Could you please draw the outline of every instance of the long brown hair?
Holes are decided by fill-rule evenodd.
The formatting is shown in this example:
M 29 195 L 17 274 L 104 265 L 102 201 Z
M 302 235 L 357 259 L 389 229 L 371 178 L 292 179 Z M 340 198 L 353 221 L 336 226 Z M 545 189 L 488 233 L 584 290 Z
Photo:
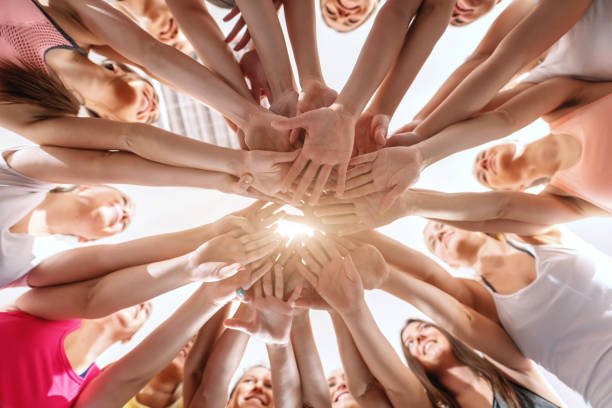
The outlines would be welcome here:
M 479 376 L 486 379 L 491 385 L 495 393 L 511 408 L 521 408 L 518 398 L 514 390 L 506 378 L 499 373 L 495 366 L 442 328 L 434 324 L 417 319 L 409 319 L 400 333 L 400 337 L 403 332 L 410 323 L 422 323 L 427 326 L 436 328 L 439 331 L 447 338 L 451 346 L 452 351 L 457 360 L 469 367 Z M 440 383 L 435 375 L 426 372 L 422 365 L 411 355 L 409 349 L 401 340 L 402 350 L 407 361 L 409 367 L 422 384 L 426 391 L 428 398 L 434 407 L 440 407 L 461 408 L 454 398 L 449 390 Z
M 80 107 L 80 103 L 73 94 L 66 87 L 56 75 L 46 73 L 40 69 L 28 65 L 22 62 L 18 64 L 12 61 L 2 60 L 0 64 L 0 103 L 9 104 L 27 104 L 43 108 L 45 113 L 38 116 L 47 117 L 66 115 L 76 115 Z

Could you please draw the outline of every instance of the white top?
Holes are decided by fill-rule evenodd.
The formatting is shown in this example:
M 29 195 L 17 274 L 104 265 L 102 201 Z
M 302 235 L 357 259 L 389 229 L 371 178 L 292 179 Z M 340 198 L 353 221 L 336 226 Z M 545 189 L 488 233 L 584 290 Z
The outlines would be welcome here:
M 35 266 L 34 257 L 32 250 L 35 237 L 25 234 L 16 234 L 9 232 L 9 229 L 43 201 L 47 193 L 57 186 L 53 184 L 33 179 L 25 176 L 10 168 L 4 158 L 4 152 L 0 152 L 0 288 L 20 278 Z M 10 149 L 13 151 L 18 149 Z
M 534 246 L 537 278 L 533 283 L 513 294 L 503 295 L 492 293 L 501 323 L 524 355 L 533 360 L 554 374 L 567 385 L 582 395 L 589 406 L 599 408 L 612 408 L 612 259 L 603 255 L 594 262 L 582 252 L 561 246 Z
M 538 83 L 550 78 L 560 76 L 568 76 L 579 79 L 594 81 L 612 81 L 612 0 L 593 0 L 590 6 L 578 22 L 560 39 L 552 46 L 549 53 L 542 63 L 531 71 L 523 81 Z

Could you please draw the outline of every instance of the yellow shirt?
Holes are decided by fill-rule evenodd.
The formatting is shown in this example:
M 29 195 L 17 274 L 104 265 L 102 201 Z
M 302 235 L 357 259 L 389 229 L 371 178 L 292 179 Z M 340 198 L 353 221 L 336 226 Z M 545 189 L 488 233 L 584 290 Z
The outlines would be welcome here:
M 134 397 L 126 404 L 125 404 L 123 408 L 151 408 L 147 406 L 142 404 L 136 400 L 136 397 Z M 176 402 L 169 406 L 167 407 L 170 408 L 183 408 L 183 400 L 181 396 Z

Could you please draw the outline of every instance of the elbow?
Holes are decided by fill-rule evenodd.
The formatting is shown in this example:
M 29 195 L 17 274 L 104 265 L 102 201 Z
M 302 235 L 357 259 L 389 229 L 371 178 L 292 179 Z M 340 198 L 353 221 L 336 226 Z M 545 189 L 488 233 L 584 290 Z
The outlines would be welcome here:
M 121 125 L 119 134 L 117 135 L 119 140 L 119 150 L 138 154 L 136 153 L 139 151 L 139 147 L 144 135 L 148 129 L 148 125 L 140 123 L 123 123 Z

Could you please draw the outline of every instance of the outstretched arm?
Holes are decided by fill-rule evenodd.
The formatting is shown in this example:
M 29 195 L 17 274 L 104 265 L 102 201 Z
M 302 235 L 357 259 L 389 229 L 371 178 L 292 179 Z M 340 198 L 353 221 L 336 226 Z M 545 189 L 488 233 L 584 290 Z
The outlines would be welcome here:
M 77 408 L 101 408 L 121 406 L 134 395 L 158 372 L 170 362 L 198 329 L 218 310 L 235 296 L 236 288 L 247 287 L 260 276 L 253 276 L 248 270 L 244 269 L 234 275 L 214 284 L 204 284 L 167 320 L 133 350 L 117 362 L 106 368 L 102 373 L 86 386 L 74 405 Z
M 346 326 L 340 315 L 331 310 L 330 314 L 336 335 L 339 350 L 345 375 L 350 393 L 360 406 L 364 408 L 373 408 L 392 407 L 392 406 L 380 384 L 370 371 L 353 340 L 350 331 Z
M 302 401 L 300 375 L 291 342 L 284 344 L 267 344 L 266 346 L 269 358 L 271 370 L 272 387 L 275 391 L 273 395 L 275 407 L 300 408 L 303 406 Z
M 569 30 L 582 16 L 593 0 L 540 0 L 533 10 L 502 40 L 491 56 L 467 76 L 452 92 L 415 130 L 422 138 L 428 138 L 448 126 L 464 119 L 481 110 L 510 79 L 524 66 L 540 55 L 551 46 Z
M 291 343 L 293 347 L 295 358 L 299 372 L 301 387 L 302 404 L 304 407 L 319 408 L 327 408 L 331 405 L 330 397 L 318 351 L 314 339 L 308 310 L 295 311 L 291 332 Z

